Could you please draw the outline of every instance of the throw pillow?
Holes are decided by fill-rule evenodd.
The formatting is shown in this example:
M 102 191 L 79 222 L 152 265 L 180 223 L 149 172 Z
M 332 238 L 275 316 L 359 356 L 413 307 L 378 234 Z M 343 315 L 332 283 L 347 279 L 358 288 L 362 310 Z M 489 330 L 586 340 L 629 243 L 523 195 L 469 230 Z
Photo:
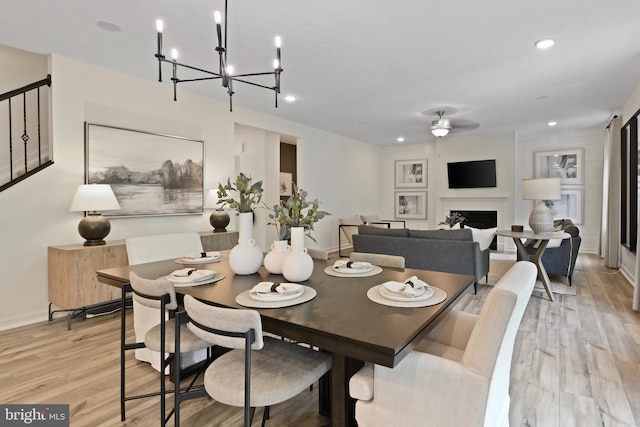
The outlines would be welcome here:
M 376 215 L 360 215 L 361 220 L 366 224 L 369 223 L 377 223 L 381 222 L 381 219 L 379 215 L 375 214 Z
M 472 232 L 473 237 L 473 241 L 479 243 L 480 250 L 484 251 L 489 248 L 492 242 L 496 232 L 498 228 L 479 229 L 473 228 L 468 226 L 464 228 L 469 228 Z

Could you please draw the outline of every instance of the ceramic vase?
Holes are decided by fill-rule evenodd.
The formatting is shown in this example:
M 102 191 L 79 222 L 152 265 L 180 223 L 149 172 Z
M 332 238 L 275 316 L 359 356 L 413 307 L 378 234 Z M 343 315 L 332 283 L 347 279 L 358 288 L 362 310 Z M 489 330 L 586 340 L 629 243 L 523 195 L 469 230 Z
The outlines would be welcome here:
M 253 212 L 239 213 L 239 235 L 238 244 L 233 247 L 229 255 L 229 264 L 232 271 L 239 275 L 246 275 L 256 273 L 262 264 L 263 258 L 263 254 L 260 248 L 255 245 L 255 241 L 252 237 L 253 227 Z
M 313 271 L 313 261 L 307 250 L 304 246 L 304 227 L 291 227 L 291 245 L 289 253 L 283 261 L 282 269 L 282 273 L 287 280 L 291 282 L 300 282 L 308 279 L 311 275 Z
M 282 274 L 282 266 L 285 259 L 289 254 L 289 246 L 287 240 L 281 240 L 279 241 L 274 241 L 271 247 L 271 251 L 265 256 L 264 261 L 264 266 L 270 273 L 275 274 Z
M 230 218 L 229 214 L 225 211 L 221 209 L 216 209 L 211 213 L 210 218 L 210 223 L 214 228 L 213 232 L 226 232 L 226 228 L 230 222 Z

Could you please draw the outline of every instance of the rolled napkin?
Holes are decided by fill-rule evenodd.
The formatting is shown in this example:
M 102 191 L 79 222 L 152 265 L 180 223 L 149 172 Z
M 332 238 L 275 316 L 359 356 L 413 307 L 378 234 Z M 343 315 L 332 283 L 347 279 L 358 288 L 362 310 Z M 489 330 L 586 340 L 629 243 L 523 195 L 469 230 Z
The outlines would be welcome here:
M 188 261 L 197 261 L 207 259 L 215 259 L 220 257 L 220 252 L 218 251 L 211 251 L 209 252 L 201 252 L 198 254 L 190 254 L 183 256 L 183 260 Z
M 344 269 L 348 268 L 354 270 L 367 270 L 371 268 L 372 264 L 368 262 L 356 262 L 340 260 L 336 260 L 334 264 L 334 268 Z
M 383 286 L 388 290 L 409 297 L 413 297 L 421 295 L 428 289 L 429 285 L 415 276 L 411 276 L 410 278 L 403 282 L 393 281 L 384 282 Z
M 304 289 L 303 285 L 292 283 L 284 283 L 264 282 L 260 282 L 252 288 L 250 292 L 256 293 L 261 295 L 270 294 L 275 293 L 273 294 L 285 295 L 297 293 Z
M 202 281 L 215 276 L 217 273 L 212 270 L 200 270 L 193 268 L 186 268 L 178 270 L 171 273 L 168 277 L 168 280 L 182 283 Z

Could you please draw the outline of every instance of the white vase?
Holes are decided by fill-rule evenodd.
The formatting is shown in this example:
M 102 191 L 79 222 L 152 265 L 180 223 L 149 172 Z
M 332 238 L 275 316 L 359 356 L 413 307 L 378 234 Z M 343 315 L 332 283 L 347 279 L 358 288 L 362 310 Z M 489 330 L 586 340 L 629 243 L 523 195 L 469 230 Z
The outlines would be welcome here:
M 271 251 L 267 253 L 264 259 L 264 266 L 270 273 L 275 274 L 282 274 L 282 267 L 284 260 L 289 254 L 289 246 L 287 240 L 281 240 L 279 241 L 274 241 L 271 247 Z
M 289 254 L 286 257 L 283 262 L 282 269 L 282 273 L 287 280 L 291 282 L 300 282 L 308 279 L 311 275 L 313 271 L 313 261 L 304 245 L 304 227 L 291 227 L 291 245 Z
M 257 272 L 262 264 L 263 254 L 260 248 L 255 245 L 255 241 L 252 237 L 253 225 L 253 212 L 239 213 L 239 237 L 238 244 L 233 247 L 229 255 L 229 264 L 232 271 L 239 275 L 244 275 L 253 274 Z

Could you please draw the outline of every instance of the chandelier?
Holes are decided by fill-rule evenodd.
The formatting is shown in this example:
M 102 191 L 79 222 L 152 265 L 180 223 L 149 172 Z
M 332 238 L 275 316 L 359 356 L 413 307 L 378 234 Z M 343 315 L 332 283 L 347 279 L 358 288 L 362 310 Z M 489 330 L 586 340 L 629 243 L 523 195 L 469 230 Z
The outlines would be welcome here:
M 167 59 L 163 53 L 163 21 L 159 19 L 156 21 L 157 35 L 157 52 L 155 56 L 158 61 L 158 81 L 162 83 L 162 64 L 166 62 L 172 65 L 172 76 L 174 101 L 177 101 L 177 83 L 220 79 L 222 87 L 226 88 L 229 98 L 230 111 L 233 111 L 232 97 L 234 93 L 233 86 L 234 82 L 244 83 L 273 91 L 275 96 L 275 107 L 278 108 L 278 95 L 280 91 L 280 75 L 283 70 L 281 66 L 281 40 L 279 36 L 275 37 L 276 57 L 273 62 L 273 71 L 239 74 L 235 74 L 232 66 L 227 63 L 227 4 L 228 0 L 225 0 L 224 13 L 225 26 L 223 39 L 222 26 L 222 18 L 219 11 L 215 11 L 214 16 L 218 43 L 215 49 L 219 58 L 219 66 L 217 71 L 211 71 L 178 62 L 178 53 L 176 49 L 171 50 L 171 60 Z M 198 78 L 182 79 L 178 78 L 178 68 L 186 68 L 206 75 Z M 274 75 L 274 86 L 269 86 L 248 80 L 252 77 Z

